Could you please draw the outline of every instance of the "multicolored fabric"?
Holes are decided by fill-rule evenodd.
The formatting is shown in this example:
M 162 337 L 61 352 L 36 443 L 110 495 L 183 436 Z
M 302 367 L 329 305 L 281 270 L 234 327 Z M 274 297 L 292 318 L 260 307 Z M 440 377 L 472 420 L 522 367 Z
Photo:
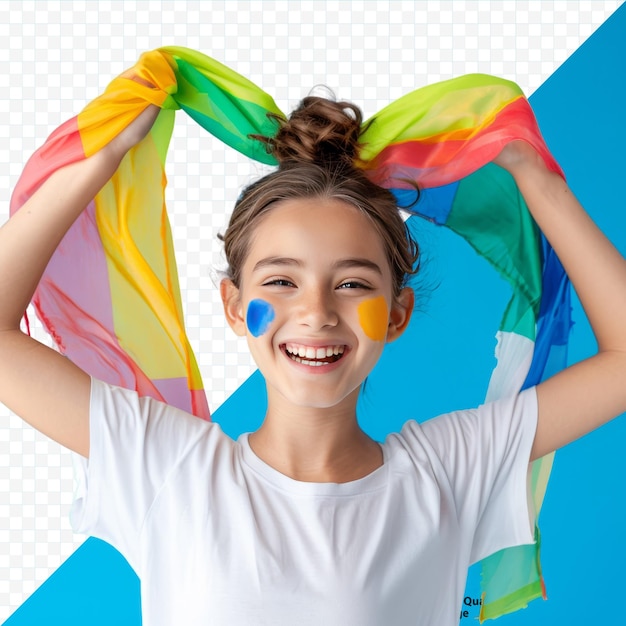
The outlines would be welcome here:
M 277 128 L 266 114 L 281 114 L 271 97 L 246 79 L 211 58 L 182 47 L 165 47 L 142 55 L 135 66 L 111 82 L 103 94 L 54 132 L 29 161 L 12 197 L 11 212 L 16 212 L 54 170 L 95 154 L 152 103 L 163 109 L 148 136 L 128 153 L 113 176 L 70 229 L 50 263 L 33 299 L 34 309 L 62 352 L 94 377 L 155 397 L 209 420 L 209 411 L 197 365 L 185 332 L 175 260 L 164 199 L 165 180 L 164 163 L 177 109 L 182 109 L 214 136 L 251 158 L 270 165 L 276 162 L 251 134 L 272 136 Z M 561 172 L 543 142 L 528 102 L 514 83 L 486 75 L 469 75 L 419 89 L 384 108 L 362 134 L 360 164 L 373 181 L 394 191 L 401 206 L 415 202 L 414 182 L 421 192 L 411 211 L 459 234 L 510 283 L 513 292 L 498 331 L 497 364 L 491 379 L 487 400 L 531 386 L 564 367 L 570 322 L 568 280 L 559 261 L 533 221 L 510 174 L 490 162 L 510 140 L 522 139 L 532 144 L 552 170 Z M 538 545 L 507 549 L 483 561 L 483 600 L 481 619 L 492 618 L 527 605 L 528 600 L 545 595 L 540 567 Z M 540 509 L 552 462 L 551 455 L 532 464 L 534 507 Z

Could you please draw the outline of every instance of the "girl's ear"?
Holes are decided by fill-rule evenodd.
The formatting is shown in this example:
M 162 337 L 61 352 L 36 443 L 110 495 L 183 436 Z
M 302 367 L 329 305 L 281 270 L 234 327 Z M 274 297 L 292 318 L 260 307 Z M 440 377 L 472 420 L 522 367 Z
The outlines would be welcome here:
M 229 325 L 236 335 L 241 336 L 246 336 L 246 328 L 240 296 L 239 290 L 230 279 L 223 279 L 220 283 L 220 293 L 223 304 L 225 316 Z
M 401 292 L 392 305 L 391 309 L 386 341 L 391 342 L 400 337 L 408 325 L 414 308 L 415 301 L 413 289 L 406 287 Z

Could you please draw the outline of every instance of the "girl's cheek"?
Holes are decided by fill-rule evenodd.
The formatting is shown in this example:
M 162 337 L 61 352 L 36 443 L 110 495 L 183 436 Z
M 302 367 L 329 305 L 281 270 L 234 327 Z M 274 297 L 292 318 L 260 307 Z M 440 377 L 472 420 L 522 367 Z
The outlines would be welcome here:
M 274 309 L 270 303 L 261 299 L 254 299 L 249 303 L 246 315 L 246 324 L 250 333 L 255 337 L 263 335 L 268 329 L 275 316 Z
M 389 314 L 386 301 L 383 295 L 359 303 L 358 308 L 357 307 L 360 324 L 367 337 L 375 341 L 385 341 L 387 335 L 388 321 Z

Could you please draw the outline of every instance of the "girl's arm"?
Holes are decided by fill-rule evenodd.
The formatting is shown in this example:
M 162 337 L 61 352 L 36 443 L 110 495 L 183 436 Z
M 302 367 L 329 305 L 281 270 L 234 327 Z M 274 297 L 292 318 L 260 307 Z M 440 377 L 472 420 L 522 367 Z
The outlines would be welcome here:
M 507 145 L 495 162 L 512 174 L 534 218 L 561 260 L 579 297 L 598 343 L 598 354 L 568 368 L 537 386 L 539 417 L 532 453 L 534 460 L 580 437 L 626 411 L 626 261 L 591 220 L 560 176 L 548 170 L 539 155 L 526 143 L 517 141 Z
M 54 440 L 86 457 L 89 452 L 89 424 L 88 419 L 90 384 L 89 376 L 60 354 L 22 333 L 19 326 L 21 318 L 53 253 L 76 218 L 113 174 L 126 152 L 148 132 L 160 109 L 151 104 L 134 122 L 113 141 L 90 158 L 63 168 L 52 175 L 10 220 L 0 228 L 0 401 L 34 427 Z

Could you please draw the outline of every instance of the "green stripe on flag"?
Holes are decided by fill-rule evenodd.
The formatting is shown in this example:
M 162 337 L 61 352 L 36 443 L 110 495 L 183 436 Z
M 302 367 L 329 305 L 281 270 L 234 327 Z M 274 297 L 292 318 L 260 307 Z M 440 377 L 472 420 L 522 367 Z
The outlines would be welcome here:
M 500 330 L 517 333 L 534 341 L 542 288 L 541 245 L 539 231 L 526 206 L 511 176 L 501 168 L 493 164 L 489 164 L 460 181 L 446 225 L 462 237 L 482 256 L 486 259 L 511 286 L 513 294 L 502 319 Z

